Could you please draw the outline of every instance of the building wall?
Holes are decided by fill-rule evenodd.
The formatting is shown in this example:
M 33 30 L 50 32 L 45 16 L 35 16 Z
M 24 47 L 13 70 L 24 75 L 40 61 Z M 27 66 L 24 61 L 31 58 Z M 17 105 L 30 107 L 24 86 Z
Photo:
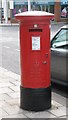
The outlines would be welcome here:
M 61 18 L 61 7 L 60 0 L 57 0 L 60 2 L 53 2 L 56 0 L 45 0 L 47 1 L 43 0 L 30 0 L 31 2 L 31 10 L 40 10 L 53 13 L 55 14 L 55 21 L 67 20 L 65 18 Z M 13 0 L 14 2 L 14 9 L 11 9 L 10 11 L 10 3 L 9 5 L 10 1 L 11 0 L 7 0 L 8 8 L 7 12 L 8 16 L 8 19 L 11 19 L 11 22 L 15 21 L 14 20 L 14 16 L 15 14 L 21 12 L 19 11 L 23 12 L 28 10 L 28 5 L 27 0 Z M 63 5 L 62 10 L 64 7 Z M 1 0 L 4 1 L 6 0 Z
M 60 22 L 60 21 L 67 22 L 68 20 L 68 13 L 65 11 L 68 11 L 67 8 L 68 10 L 68 5 L 67 2 L 68 4 L 67 0 L 66 2 L 62 2 L 63 1 L 65 0 L 61 0 L 61 1 L 60 3 L 60 0 L 56 0 L 54 8 L 55 20 L 55 21 Z

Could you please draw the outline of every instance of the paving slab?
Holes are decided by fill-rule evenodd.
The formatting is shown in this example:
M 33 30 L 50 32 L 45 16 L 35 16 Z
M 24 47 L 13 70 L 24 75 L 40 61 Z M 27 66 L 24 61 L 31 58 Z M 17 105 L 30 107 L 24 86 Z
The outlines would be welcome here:
M 53 92 L 52 93 L 52 102 L 51 100 L 52 105 L 51 109 L 40 112 L 34 112 L 26 111 L 20 108 L 20 75 L 18 75 L 12 72 L 0 67 L 0 84 L 1 82 L 0 86 L 1 84 L 0 89 L 0 120 L 2 116 L 2 118 L 26 118 L 30 119 L 39 118 L 66 118 L 68 114 L 66 111 L 68 111 L 68 108 L 66 108 L 66 98 L 59 95 Z M 58 98 L 59 98 L 59 102 L 58 103 Z M 63 105 L 62 102 L 62 101 L 63 100 L 63 101 Z M 61 101 L 60 99 L 62 99 Z
M 20 99 L 18 98 L 14 99 L 9 100 L 11 101 L 7 100 L 6 99 L 6 103 L 7 103 L 12 106 L 15 105 L 20 106 Z
M 19 109 L 21 108 L 16 105 L 10 106 L 12 105 L 7 105 L 9 106 L 4 106 L 3 110 L 7 112 L 5 113 L 8 113 L 8 115 L 20 114 L 21 112 L 23 115 L 23 110 L 21 109 Z
M 24 114 L 29 118 L 56 118 L 56 116 L 50 113 L 46 110 L 47 111 L 39 112 L 32 112 L 24 111 Z
M 54 100 L 52 100 L 52 104 L 57 107 L 59 107 L 63 106 L 63 105 L 59 103 Z
M 0 94 L 0 101 L 5 101 L 9 100 L 10 101 L 12 99 L 11 96 L 8 95 L 8 93 L 3 93 L 5 94 Z
M 17 114 L 13 115 L 9 115 L 4 117 L 5 118 L 28 118 L 23 114 Z
M 66 112 L 66 107 L 64 106 L 60 107 L 58 107 L 58 108 L 54 110 L 55 109 L 47 110 L 54 115 L 58 116 L 58 117 L 67 115 Z M 68 109 L 67 108 L 67 110 L 68 110 Z
M 67 99 L 67 98 L 58 94 L 54 92 L 52 92 L 52 99 L 57 102 L 61 104 L 63 103 L 64 106 L 68 106 L 66 105 L 67 101 L 66 103 Z
M 9 82 L 4 82 L 0 83 L 0 88 L 7 87 L 9 87 L 13 85 L 8 81 Z
M 14 99 L 16 98 L 20 98 L 20 92 L 13 92 L 11 93 L 7 93 L 7 95 Z
M 13 91 L 16 92 L 20 92 L 20 85 L 18 86 L 12 86 L 8 87 Z
M 7 116 L 9 114 L 0 108 L 0 117 L 5 116 Z
M 8 87 L 3 87 L 5 88 L 0 88 L 0 94 L 13 92 L 13 90 L 12 90 Z

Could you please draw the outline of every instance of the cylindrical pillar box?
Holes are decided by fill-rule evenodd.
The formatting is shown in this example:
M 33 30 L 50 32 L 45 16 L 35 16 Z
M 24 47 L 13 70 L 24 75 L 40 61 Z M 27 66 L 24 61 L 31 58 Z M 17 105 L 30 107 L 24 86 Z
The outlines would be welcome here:
M 20 22 L 20 51 L 21 69 L 21 85 L 20 90 L 21 94 L 20 99 L 20 104 L 21 108 L 26 109 L 24 110 L 41 111 L 47 109 L 51 107 L 51 89 L 50 72 L 50 21 L 54 16 L 55 15 L 46 12 L 38 11 L 29 11 L 31 12 L 26 12 L 15 15 L 16 19 L 18 19 Z

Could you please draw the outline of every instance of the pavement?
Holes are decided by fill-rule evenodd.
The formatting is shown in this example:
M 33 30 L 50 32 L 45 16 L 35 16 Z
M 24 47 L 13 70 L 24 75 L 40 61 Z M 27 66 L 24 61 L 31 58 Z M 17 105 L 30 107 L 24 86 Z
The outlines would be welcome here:
M 31 120 L 33 119 L 31 118 L 68 118 L 68 112 L 67 114 L 68 108 L 67 106 L 66 108 L 66 98 L 62 96 L 57 94 L 57 93 L 52 92 L 52 107 L 50 109 L 40 112 L 34 112 L 26 111 L 20 108 L 20 75 L 16 74 L 1 67 L 0 68 L 0 120 L 3 118 L 27 118 Z M 59 101 L 58 103 L 55 99 L 55 96 L 58 96 L 59 97 Z M 64 100 L 64 104 L 60 103 L 60 99 L 63 99 Z

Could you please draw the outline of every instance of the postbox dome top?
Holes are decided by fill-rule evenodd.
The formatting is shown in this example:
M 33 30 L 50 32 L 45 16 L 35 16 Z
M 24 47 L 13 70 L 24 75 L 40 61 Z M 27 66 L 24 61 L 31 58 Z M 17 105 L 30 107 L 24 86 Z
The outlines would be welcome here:
M 44 21 L 46 20 L 49 21 L 53 18 L 54 18 L 54 14 L 46 12 L 40 11 L 26 11 L 28 12 L 23 12 L 15 15 L 16 19 L 20 21 L 21 22 L 30 22 L 28 21 L 34 22 L 38 20 L 39 21 L 45 20 Z
M 54 14 L 42 11 L 26 11 L 28 12 L 24 12 L 14 15 L 17 16 L 54 16 Z

